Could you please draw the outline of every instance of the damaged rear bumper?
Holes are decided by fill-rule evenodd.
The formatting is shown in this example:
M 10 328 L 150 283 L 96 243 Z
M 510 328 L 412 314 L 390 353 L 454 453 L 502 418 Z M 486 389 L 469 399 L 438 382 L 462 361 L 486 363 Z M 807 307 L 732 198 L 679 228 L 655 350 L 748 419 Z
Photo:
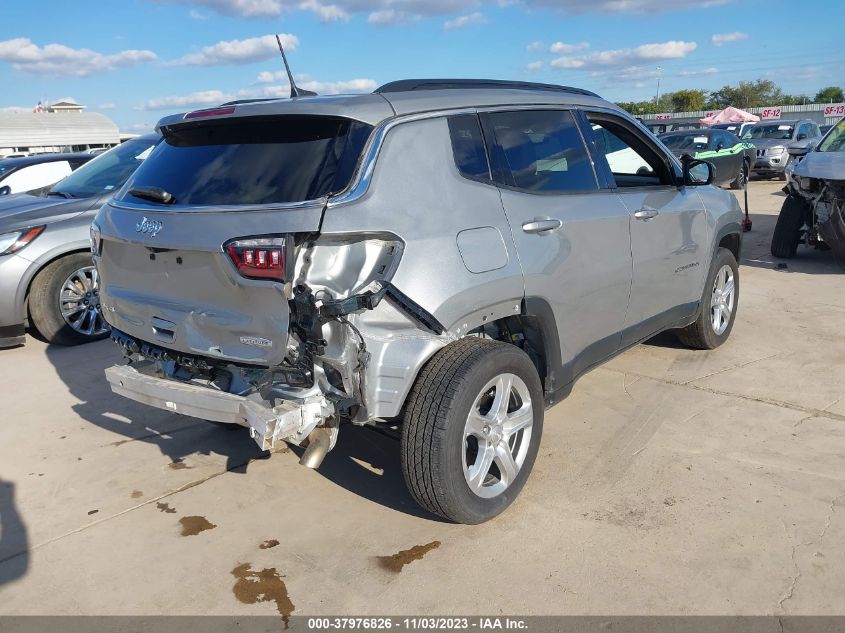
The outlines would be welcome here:
M 115 393 L 144 404 L 168 411 L 211 421 L 236 424 L 249 428 L 251 436 L 262 450 L 271 450 L 280 440 L 298 444 L 318 425 L 333 414 L 322 398 L 316 397 L 305 398 L 300 401 L 283 401 L 272 408 L 267 402 L 195 384 L 156 376 L 153 363 L 140 363 L 131 365 L 117 365 L 105 369 L 106 377 Z

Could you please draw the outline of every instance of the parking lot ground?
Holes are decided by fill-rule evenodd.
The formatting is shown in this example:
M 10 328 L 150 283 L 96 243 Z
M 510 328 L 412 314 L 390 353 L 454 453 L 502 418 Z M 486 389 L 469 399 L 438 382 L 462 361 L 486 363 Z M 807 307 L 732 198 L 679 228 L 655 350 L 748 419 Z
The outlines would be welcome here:
M 781 270 L 769 254 L 770 235 L 783 198 L 780 183 L 754 181 L 750 189 L 754 226 L 744 241 L 739 314 L 730 342 L 713 353 L 686 350 L 667 334 L 631 350 L 579 380 L 570 397 L 547 412 L 544 438 L 534 472 L 517 503 L 495 521 L 476 527 L 447 524 L 417 509 L 402 482 L 396 441 L 367 429 L 344 427 L 337 447 L 317 472 L 299 466 L 293 449 L 262 456 L 243 429 L 230 429 L 148 408 L 110 394 L 102 370 L 120 357 L 109 341 L 78 348 L 55 348 L 30 338 L 25 347 L 0 352 L 0 614 L 479 614 L 843 614 L 845 605 L 845 268 L 826 253 L 803 250 Z

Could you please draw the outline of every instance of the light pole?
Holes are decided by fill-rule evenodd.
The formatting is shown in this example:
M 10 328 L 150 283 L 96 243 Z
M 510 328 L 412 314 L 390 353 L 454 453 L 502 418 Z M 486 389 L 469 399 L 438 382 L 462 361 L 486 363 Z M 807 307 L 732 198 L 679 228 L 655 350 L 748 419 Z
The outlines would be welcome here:
M 656 69 L 658 74 L 657 77 L 657 88 L 655 104 L 659 110 L 660 90 L 661 75 L 663 68 L 659 66 Z

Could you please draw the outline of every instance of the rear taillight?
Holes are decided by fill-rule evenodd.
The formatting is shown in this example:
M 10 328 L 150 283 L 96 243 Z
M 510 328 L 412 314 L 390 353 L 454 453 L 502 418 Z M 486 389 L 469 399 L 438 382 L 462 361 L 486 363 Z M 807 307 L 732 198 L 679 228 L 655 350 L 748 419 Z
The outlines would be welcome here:
M 238 271 L 243 277 L 254 279 L 269 279 L 279 281 L 284 281 L 285 275 L 285 238 L 256 238 L 252 239 L 235 240 L 227 243 L 224 248 Z

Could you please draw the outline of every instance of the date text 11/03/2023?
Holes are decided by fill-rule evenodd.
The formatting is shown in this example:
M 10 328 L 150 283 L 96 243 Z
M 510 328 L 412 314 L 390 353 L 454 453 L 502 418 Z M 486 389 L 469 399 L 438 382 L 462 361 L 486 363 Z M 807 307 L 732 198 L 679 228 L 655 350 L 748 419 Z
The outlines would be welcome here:
M 524 619 L 508 617 L 404 617 L 400 618 L 382 617 L 324 617 L 320 618 L 308 618 L 307 627 L 311 631 L 328 630 L 444 630 L 524 630 L 528 628 Z

